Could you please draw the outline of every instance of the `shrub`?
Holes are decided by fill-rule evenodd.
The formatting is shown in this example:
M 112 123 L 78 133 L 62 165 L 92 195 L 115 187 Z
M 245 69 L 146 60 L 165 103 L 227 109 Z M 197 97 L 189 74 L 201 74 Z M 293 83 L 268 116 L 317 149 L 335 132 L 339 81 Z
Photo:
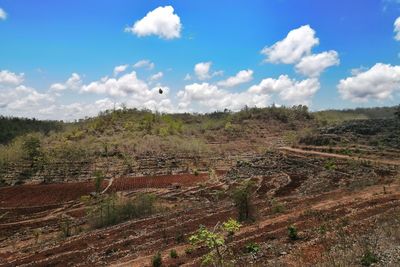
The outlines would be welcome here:
M 152 266 L 155 267 L 161 267 L 162 265 L 162 259 L 161 254 L 159 251 L 157 254 L 153 256 L 152 261 Z
M 298 238 L 297 228 L 294 226 L 292 225 L 288 227 L 288 235 L 291 240 L 297 240 Z
M 212 230 L 208 230 L 208 229 L 202 225 L 194 235 L 190 236 L 189 240 L 192 246 L 205 247 L 209 248 L 209 252 L 203 256 L 202 261 L 203 265 L 225 266 L 225 259 L 228 254 L 230 250 L 229 246 L 227 245 L 228 237 L 232 236 L 235 232 L 239 230 L 241 226 L 237 221 L 231 219 L 221 225 L 220 227 L 218 223 Z
M 371 266 L 373 264 L 378 262 L 378 259 L 376 255 L 369 250 L 367 250 L 363 255 L 361 259 L 361 264 L 364 266 Z
M 240 186 L 235 189 L 232 195 L 233 200 L 236 208 L 237 208 L 239 215 L 238 217 L 239 221 L 253 220 L 252 212 L 251 193 L 253 186 L 255 185 L 251 182 L 246 182 Z
M 178 258 L 178 254 L 176 250 L 172 249 L 170 252 L 170 257 L 173 258 L 173 259 Z
M 248 244 L 245 247 L 245 249 L 246 253 L 255 254 L 260 251 L 260 246 L 256 243 L 252 242 Z
M 104 179 L 104 173 L 103 175 L 102 171 L 98 170 L 94 172 L 95 180 L 94 179 L 95 189 L 98 194 L 99 192 L 100 194 L 101 190 L 102 183 Z

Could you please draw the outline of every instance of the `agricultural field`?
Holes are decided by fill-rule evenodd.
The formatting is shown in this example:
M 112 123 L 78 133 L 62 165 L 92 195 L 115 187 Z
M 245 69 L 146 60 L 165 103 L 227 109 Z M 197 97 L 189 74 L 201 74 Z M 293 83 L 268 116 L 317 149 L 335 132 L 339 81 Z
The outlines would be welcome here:
M 222 113 L 212 120 L 214 127 L 202 128 L 210 118 L 200 116 L 172 117 L 166 121 L 179 121 L 181 129 L 162 136 L 158 130 L 170 126 L 161 115 L 152 115 L 153 124 L 150 130 L 138 128 L 129 133 L 122 129 L 110 135 L 97 128 L 93 129 L 93 123 L 112 123 L 115 130 L 126 121 L 142 124 L 142 119 L 135 119 L 137 111 L 117 111 L 86 121 L 65 125 L 63 129 L 46 135 L 33 133 L 20 135 L 12 142 L 2 147 L 3 185 L 0 190 L 0 266 L 198 266 L 202 265 L 237 266 L 398 266 L 400 262 L 400 209 L 400 152 L 399 141 L 393 133 L 399 130 L 397 118 L 379 119 L 379 131 L 369 125 L 377 125 L 377 119 L 353 120 L 330 124 L 322 123 L 314 114 L 300 108 L 281 109 L 247 110 L 237 113 Z M 68 154 L 60 149 L 60 142 L 76 130 L 87 133 L 84 137 L 69 139 L 70 148 L 78 145 L 85 153 Z M 164 151 L 138 150 L 134 143 L 147 138 L 159 141 Z M 48 162 L 49 155 L 76 157 L 74 161 L 66 162 L 63 171 L 59 170 L 60 162 Z M 192 136 L 202 150 L 185 150 L 176 143 L 187 144 Z M 8 157 L 10 151 L 19 151 L 21 157 Z M 309 128 L 299 127 L 299 117 Z M 249 135 L 248 125 L 258 128 Z M 113 138 L 113 144 L 105 146 L 107 138 Z M 217 139 L 211 142 L 208 135 L 212 135 Z M 103 145 L 94 147 L 92 141 Z M 120 142 L 113 134 L 122 137 Z

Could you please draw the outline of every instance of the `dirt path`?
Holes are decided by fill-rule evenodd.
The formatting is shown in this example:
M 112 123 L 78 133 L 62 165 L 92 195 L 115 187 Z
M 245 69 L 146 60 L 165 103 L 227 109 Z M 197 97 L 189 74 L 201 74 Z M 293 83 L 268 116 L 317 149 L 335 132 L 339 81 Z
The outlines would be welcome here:
M 400 166 L 400 161 L 393 160 L 375 159 L 365 158 L 361 157 L 357 157 L 339 154 L 321 152 L 317 151 L 298 149 L 300 148 L 285 147 L 281 147 L 278 149 L 285 152 L 298 153 L 296 154 L 307 155 L 313 155 L 322 157 L 343 159 L 361 161 L 368 161 L 374 163 L 390 165 Z

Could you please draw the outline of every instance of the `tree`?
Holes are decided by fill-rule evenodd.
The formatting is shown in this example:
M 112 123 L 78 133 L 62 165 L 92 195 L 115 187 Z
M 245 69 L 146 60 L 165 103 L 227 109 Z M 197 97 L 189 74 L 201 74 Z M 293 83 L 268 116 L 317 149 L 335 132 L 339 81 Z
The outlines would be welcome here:
M 239 221 L 243 221 L 252 220 L 253 218 L 252 213 L 251 192 L 254 187 L 254 183 L 249 181 L 244 183 L 235 189 L 232 195 L 232 196 L 235 206 L 238 210 L 239 215 L 238 218 Z
M 102 171 L 98 170 L 94 172 L 95 180 L 94 179 L 95 189 L 97 193 L 100 193 L 102 188 L 101 188 L 103 180 L 104 180 L 104 175 Z
M 189 242 L 194 246 L 200 247 L 204 246 L 208 248 L 209 252 L 203 256 L 202 262 L 204 265 L 208 265 L 212 264 L 214 266 L 221 267 L 225 266 L 226 260 L 226 256 L 231 252 L 229 247 L 227 243 L 229 239 L 233 236 L 235 232 L 239 231 L 241 224 L 234 219 L 230 219 L 221 225 L 217 224 L 212 230 L 207 229 L 205 226 L 201 226 L 195 234 L 189 237 Z

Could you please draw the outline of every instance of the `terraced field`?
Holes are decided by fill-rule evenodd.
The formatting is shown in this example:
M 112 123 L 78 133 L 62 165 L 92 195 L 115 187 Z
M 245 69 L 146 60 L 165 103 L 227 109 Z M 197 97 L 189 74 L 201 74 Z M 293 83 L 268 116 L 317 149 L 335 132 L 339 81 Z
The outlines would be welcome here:
M 328 266 L 333 253 L 337 253 L 337 246 L 341 244 L 341 235 L 346 234 L 348 242 L 356 246 L 358 238 L 380 227 L 379 220 L 388 221 L 400 219 L 392 215 L 398 213 L 400 199 L 399 166 L 384 159 L 366 162 L 362 158 L 343 157 L 339 154 L 285 148 L 281 151 L 276 151 L 248 160 L 240 160 L 227 171 L 216 171 L 205 173 L 115 179 L 106 193 L 115 193 L 128 198 L 142 192 L 150 192 L 156 195 L 161 209 L 152 216 L 128 221 L 112 226 L 95 230 L 88 227 L 86 207 L 82 198 L 95 190 L 92 183 L 53 184 L 49 185 L 27 185 L 0 189 L 1 212 L 0 225 L 1 233 L 0 266 L 107 266 L 151 266 L 151 258 L 160 250 L 165 266 L 200 266 L 202 257 L 208 251 L 204 247 L 187 254 L 188 247 L 187 237 L 194 233 L 200 225 L 212 227 L 218 223 L 238 216 L 230 196 L 231 190 L 244 180 L 253 180 L 256 185 L 252 198 L 255 221 L 244 223 L 240 231 L 233 236 L 229 245 L 235 254 L 235 266 L 316 266 Z M 75 232 L 71 237 L 61 238 L 60 216 L 70 216 Z M 382 254 L 380 260 L 395 265 L 400 263 L 400 259 L 395 250 L 388 254 Z M 288 238 L 287 229 L 292 225 L 298 229 L 300 239 L 293 241 Z M 259 243 L 260 249 L 257 253 L 249 254 L 243 249 L 250 243 Z M 170 249 L 175 249 L 180 257 L 174 259 L 169 257 Z M 385 240 L 385 235 L 381 235 L 379 240 Z M 103 189 L 109 184 L 105 180 Z M 18 208 L 16 203 L 23 203 Z

